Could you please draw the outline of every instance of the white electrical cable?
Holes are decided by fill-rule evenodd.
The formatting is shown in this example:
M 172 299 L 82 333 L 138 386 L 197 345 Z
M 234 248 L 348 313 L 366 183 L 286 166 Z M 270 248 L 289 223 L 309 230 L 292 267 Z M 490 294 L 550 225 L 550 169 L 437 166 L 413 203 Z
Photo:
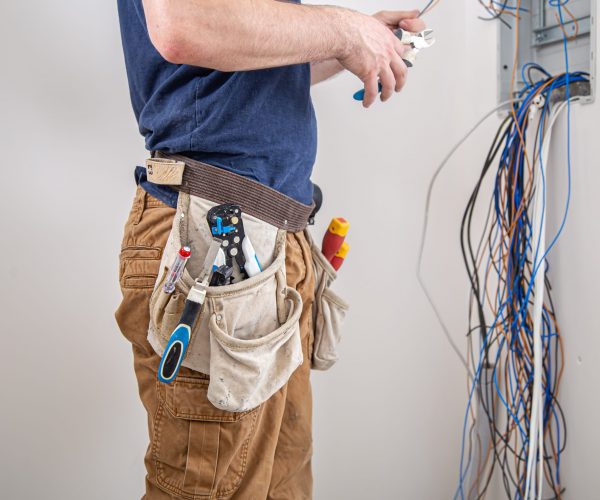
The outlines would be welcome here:
M 446 337 L 452 348 L 461 361 L 464 366 L 469 370 L 467 362 L 465 358 L 451 336 L 449 330 L 443 320 L 442 316 L 425 284 L 422 274 L 422 263 L 427 233 L 432 192 L 437 178 L 448 162 L 460 147 L 490 116 L 509 105 L 519 101 L 520 99 L 504 101 L 486 113 L 468 132 L 464 137 L 457 142 L 436 169 L 429 183 L 426 200 L 424 215 L 424 220 L 418 256 L 417 271 L 417 279 L 430 305 L 433 310 Z
M 531 495 L 541 500 L 543 487 L 543 450 L 544 446 L 543 433 L 543 386 L 542 381 L 543 363 L 542 340 L 542 320 L 545 286 L 545 275 L 544 262 L 546 251 L 546 219 L 545 215 L 546 199 L 546 169 L 551 141 L 553 128 L 558 118 L 569 102 L 564 101 L 552 112 L 544 138 L 539 163 L 540 174 L 536 177 L 535 188 L 535 196 L 532 221 L 533 232 L 531 241 L 535 244 L 533 269 L 535 270 L 534 285 L 533 326 L 533 344 L 534 362 L 533 385 L 532 408 L 530 420 L 529 441 L 525 493 L 524 498 L 529 499 Z M 534 474 L 534 465 L 537 450 L 538 472 L 536 480 L 532 488 L 532 481 Z

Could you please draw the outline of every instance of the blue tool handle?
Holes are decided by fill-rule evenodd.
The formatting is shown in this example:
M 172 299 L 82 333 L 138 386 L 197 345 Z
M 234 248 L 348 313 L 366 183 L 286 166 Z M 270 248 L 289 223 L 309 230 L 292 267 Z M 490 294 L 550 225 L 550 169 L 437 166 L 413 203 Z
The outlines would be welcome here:
M 191 337 L 191 330 L 196 318 L 200 311 L 202 305 L 187 299 L 185 305 L 179 324 L 174 330 L 171 335 L 162 356 L 158 371 L 158 377 L 159 381 L 166 384 L 170 384 L 176 377 L 186 353 Z
M 363 101 L 364 99 L 365 93 L 365 89 L 362 89 L 358 91 L 353 95 L 354 100 L 359 101 Z M 382 85 L 380 81 L 378 84 L 378 92 L 380 93 L 382 90 Z

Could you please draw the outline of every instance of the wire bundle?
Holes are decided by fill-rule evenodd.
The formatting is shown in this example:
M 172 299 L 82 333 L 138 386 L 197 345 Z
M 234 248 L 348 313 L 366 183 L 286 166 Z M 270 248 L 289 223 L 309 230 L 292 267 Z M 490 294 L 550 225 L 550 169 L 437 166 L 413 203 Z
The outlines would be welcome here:
M 566 444 L 566 429 L 564 415 L 557 399 L 564 363 L 561 337 L 552 301 L 546 258 L 564 228 L 570 201 L 570 84 L 589 80 L 585 73 L 570 73 L 566 34 L 563 28 L 566 73 L 553 77 L 539 65 L 531 63 L 523 65 L 521 73 L 525 87 L 515 95 L 518 101 L 497 131 L 478 180 L 466 207 L 461 226 L 461 248 L 471 286 L 468 336 L 469 380 L 471 384 L 463 431 L 459 485 L 455 497 L 480 498 L 485 495 L 495 470 L 500 469 L 504 490 L 509 498 L 541 498 L 546 491 L 554 498 L 561 498 L 560 458 Z M 568 194 L 562 221 L 556 234 L 546 248 L 546 166 L 552 129 L 557 117 L 567 108 Z M 472 236 L 473 217 L 484 180 L 489 172 L 494 172 L 493 190 L 482 234 L 475 245 Z M 522 0 L 514 7 L 492 0 L 490 4 L 497 18 L 511 9 L 516 19 L 517 37 Z M 563 10 L 569 0 L 547 0 L 555 8 L 558 22 L 564 27 Z M 551 110 L 558 89 L 564 89 L 563 103 Z M 465 444 L 469 416 L 472 423 L 469 431 L 466 457 Z M 534 82 L 533 71 L 537 71 L 542 79 Z M 499 155 L 497 171 L 490 169 Z
M 556 499 L 561 497 L 560 458 L 566 439 L 564 416 L 557 399 L 563 364 L 562 343 L 551 297 L 551 286 L 546 274 L 547 269 L 546 256 L 562 230 L 562 224 L 548 248 L 544 248 L 543 230 L 545 214 L 545 165 L 552 124 L 567 102 L 551 111 L 552 94 L 570 83 L 588 80 L 582 72 L 551 77 L 540 67 L 535 68 L 546 77 L 542 81 L 530 82 L 519 95 L 520 100 L 499 127 L 463 216 L 461 228 L 461 247 L 471 286 L 468 360 L 471 386 L 464 428 L 460 481 L 456 498 L 480 498 L 484 496 L 496 467 L 501 470 L 503 486 L 509 498 L 529 498 L 529 494 L 542 495 L 540 466 L 548 489 Z M 486 177 L 493 175 L 493 194 L 486 208 L 487 216 L 481 237 L 473 238 L 473 219 Z M 486 420 L 488 442 L 482 443 L 476 423 Z M 540 116 L 534 131 L 528 130 L 536 115 Z M 468 434 L 466 429 L 469 416 L 472 422 Z M 536 454 L 532 447 L 537 448 L 537 478 L 535 468 Z M 491 168 L 499 156 L 497 170 Z M 474 480 L 466 480 L 469 469 Z M 538 388 L 536 395 L 536 373 L 539 377 Z M 535 133 L 533 144 L 527 138 Z M 539 325 L 535 325 L 536 315 L 540 317 Z M 541 341 L 539 346 L 534 345 L 537 337 Z M 536 347 L 540 354 L 534 360 Z M 525 71 L 536 65 L 527 65 Z
M 571 101 L 571 85 L 589 81 L 589 75 L 581 72 L 570 73 L 567 40 L 563 13 L 569 0 L 544 0 L 556 10 L 557 19 L 563 30 L 565 73 L 554 77 L 536 63 L 524 64 L 521 73 L 525 88 L 513 94 L 517 62 L 521 0 L 516 0 L 516 5 L 509 9 L 507 1 L 490 1 L 495 14 L 502 15 L 513 9 L 517 41 L 511 85 L 512 99 L 500 104 L 481 118 L 477 123 L 454 147 L 435 171 L 428 188 L 417 268 L 417 278 L 450 344 L 468 370 L 469 394 L 463 425 L 459 482 L 455 498 L 469 499 L 486 497 L 494 472 L 498 472 L 507 497 L 517 499 L 561 498 L 565 490 L 561 483 L 560 462 L 566 443 L 565 419 L 558 398 L 564 363 L 562 341 L 552 300 L 546 257 L 562 233 L 568 214 L 571 192 Z M 461 226 L 461 248 L 471 287 L 469 315 L 467 360 L 453 340 L 423 278 L 423 259 L 433 187 L 450 158 L 484 121 L 509 104 L 511 110 L 498 129 L 464 213 Z M 546 246 L 546 167 L 553 127 L 557 119 L 566 110 L 567 117 L 567 197 L 561 223 L 550 243 Z M 482 231 L 475 238 L 474 223 L 482 197 L 485 216 Z M 492 188 L 489 198 L 483 195 L 491 183 Z

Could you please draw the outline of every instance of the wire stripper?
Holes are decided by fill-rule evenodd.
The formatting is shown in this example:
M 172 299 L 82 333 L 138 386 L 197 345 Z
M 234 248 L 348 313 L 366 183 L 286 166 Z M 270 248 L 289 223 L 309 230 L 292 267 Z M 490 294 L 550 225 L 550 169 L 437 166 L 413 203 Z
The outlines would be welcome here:
M 237 263 L 241 273 L 245 277 L 250 277 L 260 273 L 262 269 L 259 263 L 253 246 L 250 240 L 245 233 L 242 217 L 242 212 L 240 206 L 234 203 L 229 203 L 216 206 L 210 209 L 207 215 L 207 220 L 213 236 L 221 239 L 222 243 L 218 261 L 215 265 L 215 269 L 219 267 L 223 264 L 230 268 L 233 268 L 233 259 Z

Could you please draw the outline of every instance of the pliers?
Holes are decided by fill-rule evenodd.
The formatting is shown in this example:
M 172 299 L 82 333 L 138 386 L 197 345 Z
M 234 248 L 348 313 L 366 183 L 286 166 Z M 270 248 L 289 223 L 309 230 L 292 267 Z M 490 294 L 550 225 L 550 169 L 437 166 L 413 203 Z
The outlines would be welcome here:
M 435 42 L 435 37 L 432 29 L 427 29 L 417 33 L 413 33 L 400 29 L 393 32 L 402 44 L 410 46 L 410 49 L 405 52 L 403 56 L 403 60 L 408 67 L 412 67 L 419 51 L 425 48 L 431 47 Z
M 411 67 L 415 64 L 416 57 L 419 51 L 425 48 L 431 47 L 435 42 L 435 37 L 432 29 L 426 29 L 420 32 L 414 33 L 399 29 L 394 31 L 394 33 L 401 43 L 411 47 L 403 54 L 403 60 L 407 67 Z M 362 101 L 366 90 L 362 89 L 354 94 L 353 98 L 358 101 Z M 382 86 L 380 82 L 378 85 L 379 92 L 382 92 Z

